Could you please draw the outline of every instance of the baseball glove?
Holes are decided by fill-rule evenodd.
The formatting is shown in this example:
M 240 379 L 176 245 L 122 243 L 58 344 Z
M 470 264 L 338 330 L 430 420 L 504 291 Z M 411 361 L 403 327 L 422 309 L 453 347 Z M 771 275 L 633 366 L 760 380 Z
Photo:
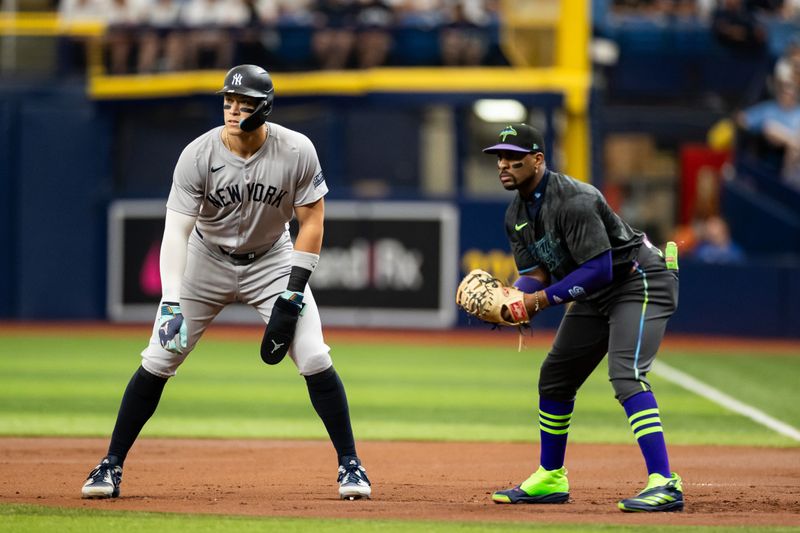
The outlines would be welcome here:
M 508 287 L 485 271 L 477 269 L 467 274 L 458 286 L 456 298 L 456 303 L 468 313 L 483 321 L 496 325 L 515 326 L 528 324 L 530 320 L 523 299 L 524 293 L 513 287 Z M 503 316 L 503 309 L 507 309 L 510 320 L 506 320 Z

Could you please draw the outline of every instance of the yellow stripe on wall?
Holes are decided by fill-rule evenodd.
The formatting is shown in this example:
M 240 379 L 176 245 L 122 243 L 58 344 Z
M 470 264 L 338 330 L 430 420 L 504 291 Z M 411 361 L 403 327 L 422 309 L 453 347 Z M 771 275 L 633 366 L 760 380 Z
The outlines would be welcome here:
M 62 35 L 79 36 L 101 36 L 105 31 L 105 23 L 100 20 L 78 20 L 67 23 L 61 21 L 57 13 L 53 12 L 28 12 L 24 13 L 0 13 L 0 35 L 5 36 L 58 36 Z
M 492 68 L 383 68 L 358 71 L 333 71 L 272 74 L 277 96 L 333 95 L 358 96 L 373 93 L 510 93 L 539 93 L 543 92 L 564 93 L 566 105 L 578 112 L 586 110 L 590 76 L 573 71 L 553 68 L 534 69 Z M 95 76 L 90 80 L 89 95 L 96 99 L 134 99 L 152 97 L 167 97 L 201 93 L 212 94 L 221 87 L 225 71 L 190 71 L 149 75 Z

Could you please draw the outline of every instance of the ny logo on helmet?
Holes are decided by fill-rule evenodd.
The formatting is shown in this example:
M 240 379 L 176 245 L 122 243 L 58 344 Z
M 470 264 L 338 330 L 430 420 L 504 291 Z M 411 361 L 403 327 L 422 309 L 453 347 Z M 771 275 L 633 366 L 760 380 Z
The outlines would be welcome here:
M 232 79 L 232 85 L 241 85 L 242 83 L 243 78 L 242 74 L 236 74 L 235 73 Z

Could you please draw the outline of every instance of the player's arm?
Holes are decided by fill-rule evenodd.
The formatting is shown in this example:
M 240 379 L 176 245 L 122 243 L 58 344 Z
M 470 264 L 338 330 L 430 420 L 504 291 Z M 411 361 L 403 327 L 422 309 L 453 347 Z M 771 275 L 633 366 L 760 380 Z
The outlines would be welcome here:
M 282 360 L 294 338 L 296 324 L 303 306 L 304 293 L 309 279 L 318 262 L 322 243 L 324 220 L 324 200 L 320 198 L 312 203 L 295 207 L 295 215 L 300 225 L 291 261 L 291 270 L 286 290 L 276 300 L 262 340 L 261 349 L 261 359 L 268 364 L 276 364 Z
M 187 215 L 168 209 L 165 220 L 165 226 L 160 253 L 160 270 L 162 289 L 162 301 L 178 302 L 180 297 L 180 290 L 187 259 L 189 238 L 197 217 Z
M 324 233 L 324 199 L 321 198 L 309 204 L 295 207 L 295 215 L 299 224 L 298 234 L 295 241 L 295 247 L 292 258 L 292 268 L 286 292 L 283 297 L 302 305 L 302 294 L 310 277 L 318 262 Z
M 519 278 L 514 282 L 513 286 L 525 293 L 530 294 L 543 289 L 550 284 L 550 277 L 547 271 L 540 267 L 535 267 L 535 268 L 522 272 Z
M 316 254 L 320 253 L 323 238 L 324 228 L 324 198 L 320 199 L 310 204 L 301 206 L 295 206 L 295 215 L 299 224 L 299 230 L 295 244 L 295 250 Z
M 162 286 L 162 299 L 160 305 L 159 336 L 162 347 L 172 352 L 179 353 L 187 347 L 188 335 L 187 329 L 180 307 L 180 290 L 187 260 L 188 250 L 188 240 L 195 223 L 196 217 L 180 213 L 171 209 L 167 209 L 164 232 L 162 240 L 160 255 L 160 271 Z
M 573 271 L 557 282 L 525 295 L 524 300 L 531 316 L 537 312 L 552 305 L 567 303 L 576 299 L 583 299 L 609 285 L 613 280 L 612 253 L 610 249 L 586 261 Z

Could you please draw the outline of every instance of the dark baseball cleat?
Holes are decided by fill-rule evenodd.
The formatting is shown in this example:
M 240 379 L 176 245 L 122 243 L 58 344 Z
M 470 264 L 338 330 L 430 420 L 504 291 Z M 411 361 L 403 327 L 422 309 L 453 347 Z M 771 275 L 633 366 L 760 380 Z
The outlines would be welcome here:
M 82 498 L 91 499 L 96 499 L 115 498 L 119 496 L 122 473 L 122 467 L 110 464 L 107 458 L 104 458 L 99 465 L 92 470 L 82 488 Z
M 537 471 L 521 484 L 513 488 L 501 491 L 497 491 L 492 494 L 492 499 L 495 503 L 504 504 L 516 504 L 520 503 L 533 504 L 558 504 L 567 502 L 569 498 L 569 484 L 566 476 L 567 472 L 564 467 L 555 470 L 549 471 L 540 466 Z
M 341 499 L 353 500 L 371 497 L 371 484 L 367 476 L 366 471 L 356 456 L 342 457 L 342 462 L 338 469 L 339 494 Z
M 682 481 L 679 475 L 673 472 L 669 479 L 659 474 L 650 474 L 648 484 L 643 491 L 633 498 L 624 499 L 618 503 L 618 508 L 624 512 L 678 512 L 683 511 L 684 503 L 682 489 Z

